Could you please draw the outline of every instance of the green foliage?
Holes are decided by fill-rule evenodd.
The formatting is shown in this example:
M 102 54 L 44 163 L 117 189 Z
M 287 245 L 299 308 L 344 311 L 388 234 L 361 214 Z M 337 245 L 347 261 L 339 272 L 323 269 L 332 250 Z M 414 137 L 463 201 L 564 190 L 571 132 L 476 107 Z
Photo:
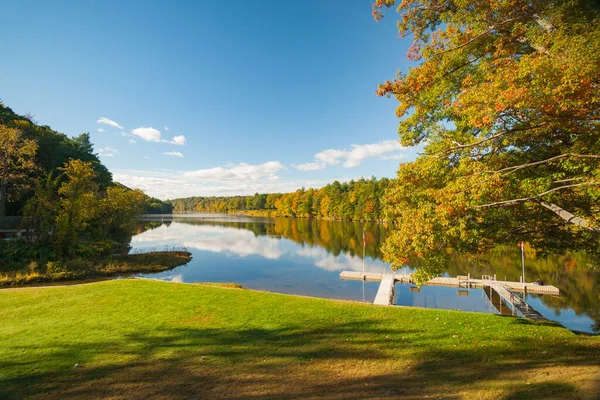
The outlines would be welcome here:
M 173 214 L 173 206 L 170 200 L 163 201 L 156 198 L 150 197 L 144 194 L 144 205 L 142 213 L 145 214 Z M 112 186 L 123 189 L 127 191 L 133 190 L 121 183 L 115 182 Z
M 34 157 L 38 149 L 38 146 L 35 140 L 26 138 L 21 130 L 13 128 L 0 124 L 0 217 L 6 216 L 6 204 L 9 196 L 18 197 L 24 190 L 28 175 L 32 173 L 36 170 L 36 166 L 34 162 Z
M 386 195 L 386 217 L 398 227 L 384 247 L 385 259 L 398 267 L 411 258 L 443 259 L 448 248 L 463 253 L 478 253 L 497 244 L 514 244 L 523 240 L 546 252 L 582 249 L 597 253 L 600 246 L 600 9 L 592 1 L 543 0 L 465 1 L 406 0 L 398 3 L 400 36 L 413 35 L 414 42 L 407 57 L 419 63 L 407 72 L 379 86 L 378 95 L 394 96 L 398 100 L 399 134 L 403 145 L 422 145 L 426 151 L 415 162 L 400 164 L 397 179 Z M 396 4 L 394 0 L 377 0 L 374 7 L 376 18 L 381 18 L 385 9 Z M 436 263 L 423 263 L 432 276 L 440 270 Z
M 30 148 L 35 144 L 37 151 L 33 151 L 34 155 L 30 155 L 30 162 L 36 165 L 35 169 L 29 168 L 22 170 L 22 178 L 20 182 L 26 183 L 14 188 L 15 197 L 9 199 L 7 210 L 7 215 L 21 215 L 26 199 L 31 198 L 32 185 L 26 184 L 35 179 L 51 174 L 55 179 L 60 173 L 59 169 L 70 159 L 75 159 L 91 163 L 95 173 L 95 181 L 101 189 L 106 189 L 112 182 L 112 176 L 108 170 L 94 153 L 89 134 L 85 133 L 75 138 L 70 138 L 63 134 L 55 131 L 47 126 L 39 126 L 26 117 L 20 116 L 0 102 L 0 129 L 2 133 L 0 137 L 6 137 L 5 130 L 15 130 L 21 133 L 24 143 L 31 143 L 26 147 Z M 4 148 L 4 144 L 0 144 L 0 149 Z M 28 154 L 33 152 L 27 149 Z
M 21 223 L 28 233 L 26 237 L 28 242 L 49 243 L 54 228 L 56 215 L 58 214 L 59 202 L 57 191 L 57 181 L 52 178 L 52 174 L 48 173 L 45 177 L 35 179 L 33 183 L 33 195 L 27 202 L 23 210 L 24 216 Z
M 49 274 L 58 274 L 62 273 L 67 272 L 66 266 L 65 266 L 63 262 L 59 261 L 51 261 L 46 264 L 46 272 Z
M 0 240 L 0 267 L 10 264 L 17 263 L 21 264 L 26 261 L 41 261 L 42 263 L 51 258 L 55 257 L 52 246 L 45 244 L 38 244 L 33 246 L 22 240 Z
M 372 178 L 368 180 L 364 179 L 342 183 L 336 181 L 320 189 L 301 189 L 290 193 L 256 194 L 252 196 L 214 197 L 195 197 L 172 200 L 174 212 L 181 213 L 190 212 L 245 213 L 253 215 L 261 215 L 285 217 L 312 218 L 320 218 L 355 221 L 380 221 L 384 219 L 380 202 L 384 192 L 391 182 L 385 177 L 379 180 Z

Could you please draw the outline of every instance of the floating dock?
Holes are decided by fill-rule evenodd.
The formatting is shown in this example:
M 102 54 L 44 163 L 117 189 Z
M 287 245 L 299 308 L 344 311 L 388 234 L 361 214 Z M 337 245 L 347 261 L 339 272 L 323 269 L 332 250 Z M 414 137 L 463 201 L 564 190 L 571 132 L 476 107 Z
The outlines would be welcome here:
M 513 312 L 518 311 L 523 317 L 534 320 L 547 320 L 542 315 L 530 306 L 513 292 L 521 292 L 537 294 L 559 295 L 560 291 L 557 287 L 550 285 L 545 285 L 529 284 L 521 282 L 501 281 L 496 280 L 494 276 L 483 275 L 481 279 L 473 279 L 469 274 L 464 276 L 450 277 L 440 277 L 434 278 L 423 284 L 433 286 L 443 286 L 463 288 L 489 288 L 498 294 L 501 299 L 511 306 Z M 352 280 L 377 281 L 381 282 L 380 286 L 373 304 L 382 305 L 393 305 L 395 283 L 399 282 L 407 284 L 414 283 L 409 275 L 403 274 L 367 272 L 343 271 L 339 274 L 341 279 Z

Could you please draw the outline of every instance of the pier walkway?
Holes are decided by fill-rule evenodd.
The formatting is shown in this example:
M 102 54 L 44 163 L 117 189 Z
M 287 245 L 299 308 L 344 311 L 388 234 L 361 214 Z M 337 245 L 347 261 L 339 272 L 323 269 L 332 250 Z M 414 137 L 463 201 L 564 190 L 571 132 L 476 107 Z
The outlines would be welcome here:
M 434 278 L 423 284 L 425 285 L 436 286 L 445 286 L 463 288 L 489 288 L 498 294 L 500 298 L 523 317 L 537 321 L 546 320 L 543 316 L 514 293 L 519 292 L 554 295 L 559 295 L 560 291 L 557 287 L 550 285 L 543 285 L 529 284 L 521 282 L 502 281 L 498 281 L 492 276 L 482 276 L 482 279 L 471 279 L 470 274 L 465 276 L 449 277 L 440 277 Z M 381 283 L 373 304 L 382 305 L 393 305 L 395 283 L 399 282 L 407 284 L 414 283 L 409 275 L 404 274 L 365 272 L 343 271 L 339 274 L 341 279 L 353 280 L 380 281 Z

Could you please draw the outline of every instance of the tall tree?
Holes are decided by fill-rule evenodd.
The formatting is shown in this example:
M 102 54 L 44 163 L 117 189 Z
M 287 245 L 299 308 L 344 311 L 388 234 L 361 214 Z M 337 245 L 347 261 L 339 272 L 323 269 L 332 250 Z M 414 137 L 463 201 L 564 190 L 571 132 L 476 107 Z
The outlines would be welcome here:
M 558 250 L 568 247 L 598 249 L 600 232 L 600 10 L 595 0 L 573 0 L 403 0 L 397 4 L 400 36 L 412 35 L 413 43 L 407 56 L 417 63 L 405 74 L 399 73 L 396 79 L 379 85 L 378 95 L 394 96 L 398 100 L 399 134 L 403 145 L 423 145 L 424 153 L 415 162 L 401 164 L 396 183 L 386 196 L 388 217 L 399 226 L 383 249 L 387 259 L 397 267 L 414 257 L 422 259 L 427 275 L 439 272 L 447 260 L 446 249 L 453 248 L 466 253 L 475 253 L 496 243 L 526 240 L 545 250 Z M 376 0 L 373 15 L 379 20 L 387 8 L 394 6 L 395 0 Z
M 62 167 L 58 169 L 63 172 L 62 181 L 57 192 L 60 198 L 60 209 L 56 218 L 56 231 L 54 238 L 58 252 L 61 256 L 68 253 L 79 244 L 81 234 L 86 233 L 92 221 L 99 216 L 99 199 L 100 191 L 96 179 L 96 173 L 91 162 L 87 162 L 76 159 L 71 159 Z
M 129 237 L 134 230 L 138 217 L 143 211 L 145 204 L 145 196 L 143 192 L 139 190 L 130 190 L 123 187 L 115 186 L 111 186 L 106 191 L 105 195 L 100 202 L 100 221 L 103 231 L 103 240 L 110 234 L 112 238 L 120 242 Z
M 38 147 L 35 140 L 24 138 L 22 133 L 19 129 L 10 128 L 4 125 L 0 125 L 0 217 L 5 216 L 6 204 L 9 193 L 16 195 L 19 189 L 19 183 L 22 183 L 29 173 L 35 169 L 34 157 Z
M 28 232 L 27 237 L 28 241 L 40 244 L 47 244 L 51 242 L 56 217 L 59 207 L 59 199 L 57 193 L 57 180 L 53 178 L 50 172 L 45 177 L 36 179 L 33 183 L 33 194 L 27 201 L 23 209 L 23 216 L 22 225 Z

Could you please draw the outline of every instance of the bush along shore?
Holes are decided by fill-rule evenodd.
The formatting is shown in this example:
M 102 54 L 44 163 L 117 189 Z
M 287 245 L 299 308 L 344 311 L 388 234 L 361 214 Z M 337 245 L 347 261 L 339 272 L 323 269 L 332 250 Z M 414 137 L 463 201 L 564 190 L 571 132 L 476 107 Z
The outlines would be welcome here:
M 124 276 L 145 273 L 159 273 L 188 263 L 192 257 L 191 253 L 185 250 L 173 250 L 171 251 L 156 251 L 138 254 L 114 255 L 100 261 L 88 261 L 80 259 L 65 261 L 56 261 L 42 262 L 32 261 L 24 266 L 17 266 L 13 265 L 0 267 L 0 286 L 11 286 L 63 281 L 86 280 L 97 278 Z

